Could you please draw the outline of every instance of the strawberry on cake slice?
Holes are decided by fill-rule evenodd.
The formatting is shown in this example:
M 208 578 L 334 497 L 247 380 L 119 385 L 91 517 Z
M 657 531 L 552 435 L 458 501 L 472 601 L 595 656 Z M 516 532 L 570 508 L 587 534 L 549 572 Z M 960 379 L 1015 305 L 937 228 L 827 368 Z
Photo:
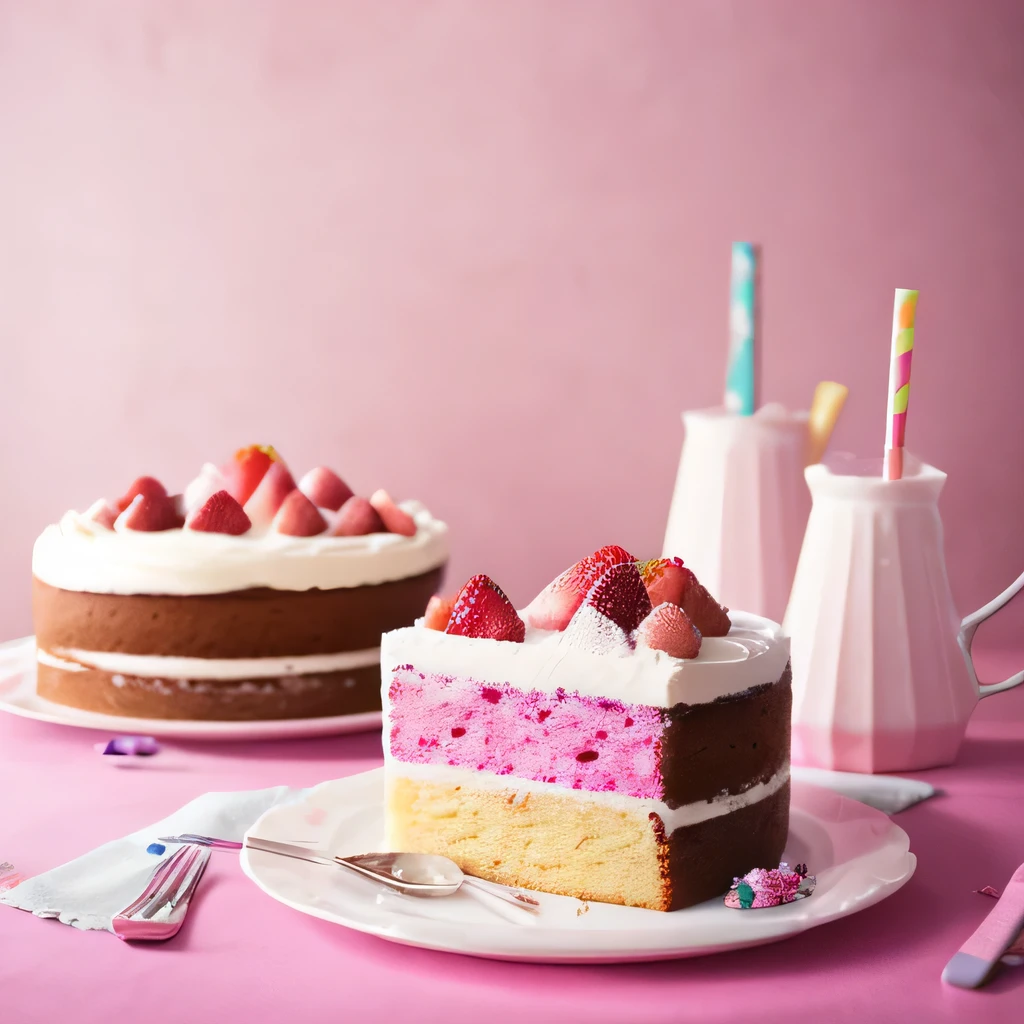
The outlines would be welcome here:
M 380 710 L 379 647 L 381 632 L 412 623 L 441 582 L 447 558 L 447 527 L 417 502 L 396 503 L 385 490 L 358 497 L 336 472 L 323 466 L 310 470 L 298 482 L 273 447 L 254 445 L 241 449 L 222 467 L 208 463 L 180 494 L 173 495 L 153 476 L 138 477 L 118 500 L 99 499 L 84 513 L 70 512 L 38 537 L 33 554 L 34 615 L 37 641 L 38 692 L 48 700 L 89 710 L 148 718 L 240 720 L 332 716 Z
M 476 877 L 563 895 L 666 911 L 680 909 L 726 893 L 735 878 L 758 866 L 778 864 L 788 834 L 790 694 L 789 642 L 771 621 L 722 608 L 678 558 L 639 562 L 622 547 L 608 546 L 581 560 L 556 578 L 520 613 L 489 576 L 475 575 L 453 600 L 432 597 L 423 620 L 384 635 L 381 652 L 388 844 L 391 848 L 447 855 Z

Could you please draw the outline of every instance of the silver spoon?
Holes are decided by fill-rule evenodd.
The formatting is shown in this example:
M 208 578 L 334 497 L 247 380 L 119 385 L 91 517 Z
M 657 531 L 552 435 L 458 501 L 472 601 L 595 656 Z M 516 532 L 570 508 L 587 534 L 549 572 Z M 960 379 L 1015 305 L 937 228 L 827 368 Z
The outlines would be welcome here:
M 538 913 L 541 904 L 535 898 L 521 891 L 467 875 L 451 859 L 438 855 L 419 853 L 372 853 L 347 857 L 338 856 L 297 845 L 248 836 L 244 843 L 193 834 L 183 834 L 178 836 L 161 838 L 159 842 L 197 845 L 215 849 L 239 850 L 243 848 L 289 857 L 309 862 L 344 867 L 405 894 L 424 897 L 453 895 L 465 884 L 522 909 Z

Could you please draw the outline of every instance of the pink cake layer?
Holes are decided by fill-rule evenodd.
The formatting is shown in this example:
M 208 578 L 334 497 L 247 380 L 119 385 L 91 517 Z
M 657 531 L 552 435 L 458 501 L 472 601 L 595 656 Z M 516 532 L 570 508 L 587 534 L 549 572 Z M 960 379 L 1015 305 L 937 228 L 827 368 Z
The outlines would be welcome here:
M 616 791 L 633 797 L 661 799 L 663 790 L 660 766 L 661 742 L 665 727 L 661 709 L 573 693 L 518 690 L 506 683 L 491 683 L 416 672 L 410 665 L 395 669 L 390 687 L 390 753 L 397 760 L 416 764 L 457 766 L 590 791 Z

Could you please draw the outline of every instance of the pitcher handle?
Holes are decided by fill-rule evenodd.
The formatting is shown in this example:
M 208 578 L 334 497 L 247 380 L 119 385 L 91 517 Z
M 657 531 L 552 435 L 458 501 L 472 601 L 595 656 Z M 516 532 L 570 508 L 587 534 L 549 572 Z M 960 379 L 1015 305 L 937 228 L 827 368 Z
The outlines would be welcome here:
M 1019 672 L 1005 680 L 994 684 L 981 684 L 978 680 L 971 653 L 971 648 L 974 636 L 979 625 L 1003 607 L 1024 588 L 1024 572 L 1007 589 L 983 607 L 963 619 L 958 637 L 958 642 L 971 678 L 978 689 L 980 699 L 1012 688 L 1024 682 L 1024 671 Z

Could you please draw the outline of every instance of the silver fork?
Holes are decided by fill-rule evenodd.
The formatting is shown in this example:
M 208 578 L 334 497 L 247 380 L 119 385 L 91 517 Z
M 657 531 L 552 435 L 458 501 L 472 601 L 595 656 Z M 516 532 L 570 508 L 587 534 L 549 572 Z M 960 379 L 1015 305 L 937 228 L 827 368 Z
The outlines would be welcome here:
M 210 856 L 210 850 L 195 846 L 184 846 L 158 865 L 140 896 L 111 919 L 114 934 L 124 940 L 162 941 L 171 937 L 180 929 L 186 915 L 190 899 L 204 871 Z

